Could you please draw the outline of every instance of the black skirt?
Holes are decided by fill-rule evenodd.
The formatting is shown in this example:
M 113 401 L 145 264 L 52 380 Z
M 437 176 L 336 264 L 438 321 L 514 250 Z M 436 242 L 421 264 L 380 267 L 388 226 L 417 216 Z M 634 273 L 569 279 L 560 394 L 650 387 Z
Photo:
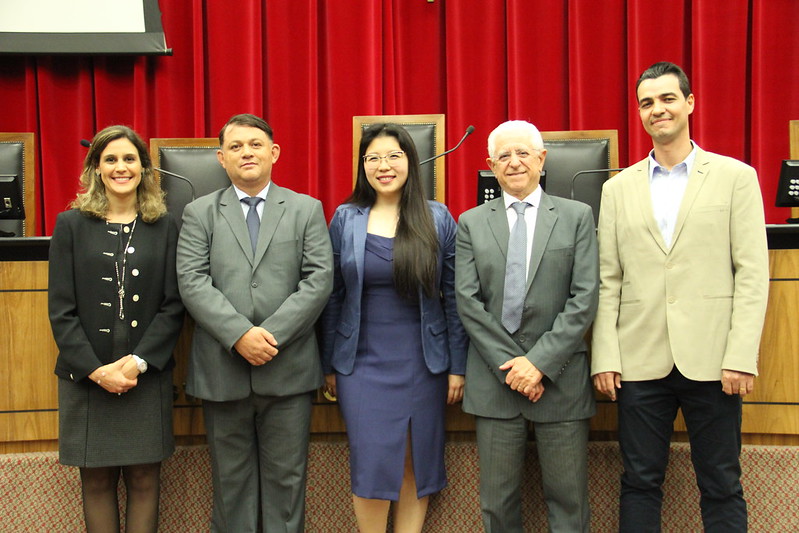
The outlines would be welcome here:
M 62 464 L 83 467 L 123 466 L 127 465 L 157 463 L 170 456 L 175 450 L 172 421 L 173 388 L 171 371 L 154 372 L 139 375 L 137 386 L 120 395 L 109 392 L 87 378 L 77 383 L 58 378 L 59 414 L 59 459 Z

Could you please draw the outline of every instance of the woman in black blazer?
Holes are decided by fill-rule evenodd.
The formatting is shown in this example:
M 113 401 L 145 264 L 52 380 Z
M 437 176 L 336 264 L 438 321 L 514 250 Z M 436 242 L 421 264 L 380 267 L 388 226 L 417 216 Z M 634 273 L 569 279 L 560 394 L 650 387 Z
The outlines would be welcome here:
M 110 126 L 97 134 L 90 145 L 80 180 L 82 189 L 70 206 L 74 209 L 59 214 L 51 241 L 49 261 L 49 312 L 52 329 L 59 351 L 55 371 L 58 378 L 59 410 L 59 449 L 60 463 L 79 467 L 82 484 L 84 515 L 88 531 L 119 531 L 117 485 L 121 474 L 127 490 L 126 531 L 157 531 L 160 463 L 174 451 L 172 424 L 172 354 L 183 320 L 183 307 L 178 294 L 175 261 L 177 230 L 174 220 L 167 214 L 162 192 L 154 178 L 152 166 L 145 142 L 132 130 L 124 126 Z

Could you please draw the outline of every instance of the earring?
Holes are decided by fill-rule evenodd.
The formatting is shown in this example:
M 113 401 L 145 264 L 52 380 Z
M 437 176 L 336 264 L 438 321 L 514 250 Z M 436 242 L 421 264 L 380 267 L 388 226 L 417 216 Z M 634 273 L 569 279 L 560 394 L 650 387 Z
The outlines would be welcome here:
M 100 176 L 101 172 L 99 170 L 95 170 L 95 172 L 96 176 Z

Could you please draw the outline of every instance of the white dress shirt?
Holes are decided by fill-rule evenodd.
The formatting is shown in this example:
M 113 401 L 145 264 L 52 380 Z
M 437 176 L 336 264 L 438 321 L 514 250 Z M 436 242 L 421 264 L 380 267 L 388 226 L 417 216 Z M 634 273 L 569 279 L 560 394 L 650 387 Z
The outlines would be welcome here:
M 260 197 L 264 199 L 264 201 L 257 203 L 256 209 L 259 219 L 262 219 L 265 201 L 271 182 L 271 180 L 260 192 L 255 195 L 256 197 Z M 249 210 L 249 205 L 241 200 L 250 196 L 238 188 L 234 185 L 234 189 L 239 200 L 242 208 L 245 219 L 245 221 Z
M 538 209 L 541 201 L 542 190 L 540 185 L 530 194 L 523 201 L 529 204 L 524 213 L 524 217 L 527 227 L 527 244 L 526 255 L 527 259 L 525 263 L 526 268 L 525 275 L 529 275 L 529 260 L 531 253 L 536 222 Z M 514 208 L 510 206 L 520 200 L 503 192 L 503 197 L 510 231 L 512 231 L 513 227 L 517 220 L 518 215 Z
M 660 165 L 654 157 L 654 149 L 649 153 L 649 178 L 651 198 L 655 219 L 666 246 L 670 248 L 678 214 L 691 171 L 696 155 L 696 145 L 692 143 L 693 148 L 687 157 L 680 163 L 674 166 L 671 171 Z

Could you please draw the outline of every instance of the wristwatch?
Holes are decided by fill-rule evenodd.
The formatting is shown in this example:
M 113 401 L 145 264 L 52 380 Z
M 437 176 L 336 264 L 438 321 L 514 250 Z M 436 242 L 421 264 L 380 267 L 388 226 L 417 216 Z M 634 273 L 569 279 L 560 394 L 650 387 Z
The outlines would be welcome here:
M 138 356 L 134 354 L 132 354 L 132 356 L 136 362 L 139 373 L 142 374 L 146 372 L 148 368 L 148 365 L 146 361 Z

